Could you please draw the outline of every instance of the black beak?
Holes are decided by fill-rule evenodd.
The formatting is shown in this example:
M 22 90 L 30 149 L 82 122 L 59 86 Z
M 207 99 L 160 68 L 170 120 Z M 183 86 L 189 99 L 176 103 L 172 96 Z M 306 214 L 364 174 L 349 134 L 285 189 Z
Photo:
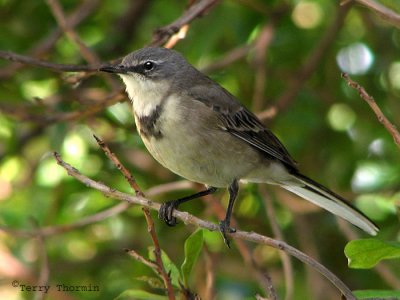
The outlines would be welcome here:
M 114 66 L 110 65 L 108 66 L 103 66 L 99 68 L 99 72 L 100 71 L 111 73 L 123 74 L 127 73 L 128 70 L 121 65 Z

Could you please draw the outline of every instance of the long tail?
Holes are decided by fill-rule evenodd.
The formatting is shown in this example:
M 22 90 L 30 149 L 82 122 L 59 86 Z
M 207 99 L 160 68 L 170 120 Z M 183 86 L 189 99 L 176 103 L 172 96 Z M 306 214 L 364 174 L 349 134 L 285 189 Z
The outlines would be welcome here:
M 341 197 L 328 189 L 309 178 L 301 174 L 295 174 L 293 175 L 300 184 L 301 185 L 282 185 L 282 187 L 315 204 L 348 221 L 371 235 L 376 235 L 379 230 L 378 228 L 371 220 Z

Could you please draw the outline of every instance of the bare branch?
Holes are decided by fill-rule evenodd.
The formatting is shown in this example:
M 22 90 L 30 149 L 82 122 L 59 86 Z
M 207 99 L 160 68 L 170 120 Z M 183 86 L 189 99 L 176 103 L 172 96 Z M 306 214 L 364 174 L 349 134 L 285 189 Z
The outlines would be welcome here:
M 84 227 L 91 224 L 96 223 L 121 213 L 131 207 L 130 203 L 126 202 L 122 202 L 110 208 L 104 210 L 95 214 L 85 217 L 73 223 L 53 226 L 41 227 L 33 230 L 13 229 L 0 225 L 0 231 L 6 232 L 16 236 L 27 237 L 33 237 L 40 236 L 45 237 L 62 233 Z M 167 192 L 169 192 L 184 189 L 188 189 L 193 187 L 192 183 L 188 181 L 179 181 L 166 184 L 155 186 L 146 191 L 147 196 L 152 196 Z
M 254 63 L 255 73 L 255 79 L 253 96 L 252 107 L 252 111 L 256 112 L 262 109 L 263 101 L 265 97 L 264 95 L 267 78 L 267 73 L 266 66 L 265 62 L 267 57 L 267 50 L 272 41 L 274 36 L 275 28 L 274 22 L 268 22 L 260 31 L 260 33 L 256 40 L 254 45 L 255 53 Z
M 16 62 L 22 63 L 28 65 L 40 67 L 48 69 L 59 72 L 81 72 L 79 71 L 88 72 L 93 72 L 99 69 L 100 65 L 76 65 L 62 64 L 52 63 L 41 60 L 28 56 L 21 55 L 8 51 L 4 51 L 0 50 L 0 58 Z
M 215 279 L 215 264 L 212 255 L 207 247 L 207 245 L 204 245 L 205 253 L 204 258 L 205 256 L 205 265 L 206 277 L 205 281 L 202 282 L 202 287 L 204 287 L 204 299 L 214 299 L 215 297 L 214 285 Z
M 104 97 L 104 99 L 100 99 L 94 103 L 92 103 L 78 110 L 66 112 L 56 112 L 52 111 L 44 116 L 42 111 L 35 113 L 32 105 L 18 105 L 20 106 L 12 105 L 0 104 L 0 110 L 6 114 L 15 118 L 22 121 L 27 121 L 34 122 L 38 124 L 43 128 L 43 127 L 54 123 L 78 120 L 86 118 L 96 114 L 102 111 L 106 108 L 124 100 L 126 98 L 125 94 L 122 89 L 115 91 Z
M 246 44 L 237 47 L 225 53 L 225 55 L 214 62 L 201 68 L 201 71 L 205 73 L 209 73 L 218 70 L 222 69 L 236 61 L 241 59 L 247 55 L 253 48 L 253 44 Z
M 68 23 L 61 5 L 57 0 L 48 0 L 46 1 L 52 12 L 57 22 L 66 35 L 78 48 L 81 54 L 85 59 L 85 60 L 91 64 L 98 64 L 100 60 L 83 42 L 78 35 Z
M 158 265 L 153 262 L 146 259 L 134 250 L 132 249 L 125 249 L 125 250 L 127 253 L 138 261 L 148 266 L 152 269 L 157 273 L 158 273 Z
M 89 15 L 95 11 L 98 6 L 100 2 L 99 0 L 86 0 L 81 2 L 79 6 L 66 18 L 66 22 L 69 28 L 73 28 L 86 19 Z M 28 50 L 29 56 L 37 58 L 41 57 L 51 50 L 54 45 L 60 37 L 62 33 L 61 28 L 55 28 L 46 37 L 38 41 L 38 43 L 30 50 Z M 0 78 L 5 78 L 10 76 L 24 66 L 23 64 L 18 64 L 14 63 L 0 70 Z
M 41 262 L 40 271 L 38 278 L 38 281 L 35 283 L 39 286 L 44 286 L 48 285 L 50 271 L 49 266 L 48 254 L 46 248 L 46 242 L 44 237 L 42 236 L 38 236 L 38 242 L 39 254 Z M 44 299 L 45 295 L 46 294 L 41 291 L 37 291 L 34 295 L 34 300 L 40 300 Z M 34 227 L 38 228 L 38 225 L 36 221 L 34 222 Z
M 170 277 L 165 270 L 161 255 L 161 250 L 158 239 L 156 233 L 154 223 L 150 214 L 149 208 L 144 207 L 142 208 L 148 227 L 148 231 L 150 235 L 154 245 L 154 253 L 156 260 L 155 269 L 162 279 L 167 290 L 168 298 L 171 300 L 175 300 L 175 296 Z M 134 178 L 131 174 L 119 160 L 116 156 L 109 148 L 104 141 L 100 139 L 95 135 L 93 135 L 96 140 L 98 144 L 108 157 L 121 172 L 132 188 L 135 192 L 136 196 L 144 196 L 144 194 L 136 182 Z
M 0 224 L 0 231 L 6 232 L 16 236 L 31 237 L 40 236 L 44 237 L 58 234 L 73 230 L 79 228 L 98 222 L 120 213 L 124 211 L 130 207 L 130 204 L 127 202 L 123 202 L 110 208 L 95 214 L 85 217 L 74 223 L 61 225 L 43 227 L 31 230 L 12 229 L 4 226 Z
M 234 241 L 239 252 L 247 268 L 248 267 L 251 274 L 258 282 L 260 286 L 264 290 L 266 295 L 270 296 L 274 300 L 278 297 L 274 287 L 273 286 L 271 277 L 265 269 L 265 268 L 260 267 L 254 259 L 254 257 L 246 243 L 245 244 L 243 240 L 235 239 Z M 209 196 L 203 197 L 203 201 L 206 202 L 218 219 L 223 219 L 225 215 L 225 209 L 220 201 L 216 201 L 212 195 L 207 195 Z M 236 218 L 232 217 L 231 220 L 233 227 L 238 227 Z
M 394 11 L 377 2 L 373 0 L 354 0 L 355 2 L 364 6 L 375 12 L 378 15 L 389 23 L 399 28 L 400 28 L 400 15 Z
M 313 268 L 326 278 L 349 300 L 354 300 L 356 299 L 349 288 L 335 275 L 324 266 L 304 253 L 284 242 L 270 238 L 254 232 L 249 232 L 238 230 L 234 233 L 229 233 L 230 236 L 236 239 L 240 239 L 262 244 L 284 251 L 300 260 Z M 119 191 L 109 187 L 102 183 L 93 180 L 83 175 L 76 169 L 62 160 L 59 154 L 55 152 L 54 156 L 58 164 L 64 168 L 70 176 L 75 178 L 90 188 L 96 189 L 108 197 L 111 197 L 119 200 L 137 204 L 152 209 L 159 210 L 161 205 L 141 196 L 133 196 Z M 212 231 L 219 231 L 219 225 L 203 220 L 185 212 L 174 210 L 173 216 L 181 220 L 185 224 L 191 224 Z
M 400 148 L 400 134 L 395 125 L 390 122 L 383 113 L 375 101 L 373 97 L 368 94 L 364 88 L 359 84 L 351 79 L 347 73 L 342 73 L 341 75 L 346 81 L 350 87 L 358 91 L 359 94 L 362 99 L 367 102 L 367 103 L 373 111 L 378 119 L 383 125 L 391 135 L 396 145 Z
M 285 299 L 288 300 L 292 299 L 293 295 L 294 281 L 293 265 L 290 257 L 286 252 L 279 252 L 283 267 L 286 289 Z M 272 197 L 266 193 L 265 189 L 264 187 L 261 191 L 263 195 L 264 201 L 266 205 L 266 213 L 274 235 L 274 237 L 280 240 L 284 240 L 284 237 L 276 219 L 275 209 L 272 201 Z
M 179 32 L 182 27 L 188 24 L 194 20 L 194 19 L 203 15 L 213 7 L 220 0 L 201 0 L 191 6 L 176 20 L 170 24 L 161 28 L 157 29 L 154 33 L 153 37 L 152 46 L 160 46 L 167 42 L 171 36 Z
M 144 196 L 144 194 L 138 185 L 135 179 L 115 155 L 109 148 L 105 143 L 104 141 L 99 138 L 95 135 L 93 135 L 96 140 L 98 144 L 105 153 L 107 156 L 121 172 L 132 188 L 137 196 Z
M 149 208 L 147 207 L 143 207 L 143 211 L 148 225 L 148 232 L 149 232 L 153 242 L 154 246 L 154 253 L 156 260 L 157 269 L 164 282 L 164 284 L 167 289 L 168 298 L 171 300 L 174 300 L 175 298 L 174 292 L 169 274 L 167 274 L 163 264 L 161 254 L 161 250 L 157 236 L 155 230 L 154 223 L 151 217 Z

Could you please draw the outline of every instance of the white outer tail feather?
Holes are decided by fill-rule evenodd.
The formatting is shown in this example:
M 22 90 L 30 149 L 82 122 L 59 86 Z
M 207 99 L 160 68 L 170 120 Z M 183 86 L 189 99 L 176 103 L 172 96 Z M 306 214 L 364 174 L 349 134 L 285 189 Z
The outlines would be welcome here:
M 302 175 L 293 175 L 304 186 L 296 185 L 282 185 L 282 187 L 315 204 L 348 221 L 371 235 L 375 236 L 379 230 L 376 225 L 360 212 L 353 207 L 340 197 L 312 180 Z

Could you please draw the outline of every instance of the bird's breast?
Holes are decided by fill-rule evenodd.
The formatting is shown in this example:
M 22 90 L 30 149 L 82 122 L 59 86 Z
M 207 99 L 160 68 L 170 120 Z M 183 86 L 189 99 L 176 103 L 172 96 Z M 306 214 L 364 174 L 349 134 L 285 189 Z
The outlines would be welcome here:
M 146 147 L 152 156 L 162 165 L 177 174 L 192 181 L 198 182 L 217 187 L 224 187 L 228 185 L 236 178 L 242 178 L 259 163 L 259 159 L 254 150 L 246 145 L 241 141 L 219 128 L 215 123 L 214 116 L 209 114 L 211 111 L 200 103 L 195 102 L 188 104 L 172 96 L 160 107 L 152 111 L 146 117 L 135 114 L 135 118 L 138 130 Z M 251 161 L 246 161 L 238 165 L 238 161 L 252 156 Z

